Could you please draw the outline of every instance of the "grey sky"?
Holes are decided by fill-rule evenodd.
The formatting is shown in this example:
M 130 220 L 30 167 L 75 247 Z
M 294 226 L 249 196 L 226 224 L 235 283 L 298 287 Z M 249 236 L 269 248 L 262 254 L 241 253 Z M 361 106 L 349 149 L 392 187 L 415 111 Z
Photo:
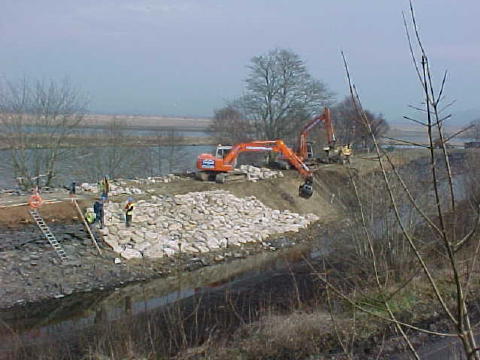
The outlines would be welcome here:
M 409 56 L 400 11 L 408 9 L 408 0 L 177 0 L 2 0 L 0 15 L 0 74 L 9 78 L 28 76 L 46 78 L 68 77 L 91 96 L 91 110 L 110 113 L 130 113 L 208 116 L 225 101 L 241 94 L 250 58 L 276 47 L 285 47 L 297 52 L 306 62 L 312 74 L 321 79 L 337 94 L 339 101 L 347 91 L 340 53 L 341 48 L 346 52 L 352 72 L 366 107 L 376 112 L 383 112 L 389 121 L 395 121 L 408 112 L 405 105 L 418 102 L 419 90 Z M 449 69 L 448 97 L 457 100 L 454 111 L 467 117 L 473 116 L 472 109 L 480 109 L 478 101 L 480 73 L 480 2 L 476 0 L 416 0 L 416 10 L 425 42 L 438 77 L 443 69 Z

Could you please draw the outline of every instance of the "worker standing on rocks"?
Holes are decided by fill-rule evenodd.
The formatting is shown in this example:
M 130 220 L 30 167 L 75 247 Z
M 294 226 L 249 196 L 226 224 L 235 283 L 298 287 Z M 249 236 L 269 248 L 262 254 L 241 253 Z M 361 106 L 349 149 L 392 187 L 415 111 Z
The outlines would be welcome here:
M 109 187 L 109 184 L 107 176 L 103 176 L 105 177 L 101 180 L 100 180 L 98 184 L 100 196 L 104 202 L 108 200 Z
M 102 229 L 104 224 L 104 207 L 103 198 L 99 200 L 96 200 L 93 207 L 95 215 L 95 219 L 96 223 L 98 220 L 100 229 Z
M 133 199 L 130 197 L 129 197 L 125 206 L 125 212 L 126 210 L 125 216 L 126 222 L 126 226 L 129 227 L 131 226 L 132 218 L 133 214 L 134 204 Z

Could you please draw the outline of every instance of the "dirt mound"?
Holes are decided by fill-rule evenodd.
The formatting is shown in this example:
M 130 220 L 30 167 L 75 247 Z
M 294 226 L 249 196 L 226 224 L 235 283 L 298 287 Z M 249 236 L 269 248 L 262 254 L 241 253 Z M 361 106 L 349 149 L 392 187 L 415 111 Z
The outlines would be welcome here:
M 145 191 L 145 199 L 153 195 L 172 195 L 214 190 L 225 190 L 240 198 L 254 196 L 265 205 L 273 209 L 286 210 L 301 214 L 313 213 L 319 216 L 322 221 L 329 221 L 338 217 L 337 203 L 332 200 L 332 192 L 340 181 L 348 181 L 348 177 L 339 165 L 328 166 L 326 170 L 318 170 L 315 176 L 316 180 L 314 185 L 315 193 L 310 199 L 301 198 L 298 194 L 298 187 L 305 180 L 294 170 L 283 171 L 284 177 L 260 180 L 256 182 L 245 181 L 220 184 L 213 182 L 204 182 L 192 179 L 171 182 L 167 184 L 157 183 L 138 187 Z M 327 178 L 332 184 L 324 183 Z M 142 199 L 141 195 L 136 199 Z

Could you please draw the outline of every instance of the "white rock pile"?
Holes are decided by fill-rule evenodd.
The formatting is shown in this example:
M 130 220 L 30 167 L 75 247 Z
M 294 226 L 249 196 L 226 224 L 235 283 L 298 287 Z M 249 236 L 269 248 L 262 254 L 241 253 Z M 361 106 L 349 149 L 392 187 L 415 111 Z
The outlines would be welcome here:
M 194 192 L 183 195 L 167 196 L 152 196 L 149 201 L 141 200 L 136 203 L 132 226 L 128 228 L 125 226 L 123 204 L 111 202 L 105 206 L 105 227 L 101 231 L 106 242 L 125 259 L 140 258 L 157 258 L 173 255 L 178 252 L 196 254 L 230 246 L 264 241 L 269 235 L 292 231 L 296 232 L 319 218 L 312 214 L 304 216 L 286 210 L 282 211 L 269 208 L 254 197 L 239 198 L 226 191 L 215 190 L 203 192 Z
M 175 181 L 181 180 L 182 178 L 173 174 L 168 174 L 168 175 L 156 177 L 149 177 L 145 179 L 137 180 L 132 180 L 135 182 L 142 184 L 166 183 L 169 183 Z
M 144 191 L 136 187 L 132 186 L 128 186 L 126 182 L 122 181 L 118 181 L 117 183 L 110 183 L 110 187 L 109 196 L 124 195 L 137 195 L 144 194 Z M 98 184 L 87 183 L 83 183 L 79 186 L 83 191 L 88 192 L 99 193 Z
M 138 195 L 146 193 L 141 189 L 131 184 L 148 185 L 158 183 L 169 183 L 181 179 L 181 178 L 173 174 L 168 174 L 168 175 L 156 177 L 149 177 L 145 179 L 138 179 L 126 181 L 127 180 L 115 180 L 110 182 L 110 189 L 109 196 L 124 195 Z M 98 184 L 88 183 L 83 183 L 79 186 L 83 191 L 88 192 L 98 193 Z
M 98 192 L 98 186 L 97 184 L 89 183 L 82 183 L 80 186 L 81 190 L 85 191 L 86 192 Z
M 247 175 L 248 180 L 255 182 L 258 180 L 260 180 L 272 178 L 283 177 L 283 173 L 280 171 L 278 171 L 262 167 L 262 168 L 257 167 L 250 165 L 240 165 L 239 169 L 243 172 L 245 172 Z

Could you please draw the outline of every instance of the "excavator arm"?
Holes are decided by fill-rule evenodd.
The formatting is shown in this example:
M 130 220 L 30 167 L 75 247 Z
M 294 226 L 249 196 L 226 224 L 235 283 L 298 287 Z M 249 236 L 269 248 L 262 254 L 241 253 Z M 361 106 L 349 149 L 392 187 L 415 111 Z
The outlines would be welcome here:
M 331 111 L 326 106 L 323 113 L 315 117 L 305 125 L 299 135 L 297 146 L 298 146 L 297 151 L 298 156 L 303 160 L 307 159 L 308 155 L 307 138 L 309 133 L 314 127 L 323 122 L 327 133 L 327 141 L 329 146 L 334 146 L 336 139 L 334 131 L 333 124 L 331 117 Z
M 210 154 L 201 154 L 197 159 L 197 169 L 204 172 L 210 172 L 223 173 L 232 171 L 234 167 L 233 165 L 238 157 L 243 152 L 264 152 L 269 151 L 282 154 L 285 159 L 303 176 L 305 180 L 304 184 L 299 187 L 299 192 L 300 196 L 308 198 L 313 194 L 313 174 L 309 168 L 295 152 L 285 145 L 285 143 L 281 140 L 277 140 L 273 141 L 255 141 L 247 143 L 242 143 L 234 145 L 227 155 L 223 158 L 218 158 Z
M 258 152 L 271 151 L 277 153 L 281 153 L 285 159 L 289 161 L 292 166 L 305 178 L 313 176 L 310 170 L 296 154 L 289 148 L 285 144 L 282 140 L 277 140 L 273 141 L 258 141 L 247 143 L 243 143 L 235 145 L 224 159 L 223 164 L 228 166 L 234 163 L 241 152 Z

